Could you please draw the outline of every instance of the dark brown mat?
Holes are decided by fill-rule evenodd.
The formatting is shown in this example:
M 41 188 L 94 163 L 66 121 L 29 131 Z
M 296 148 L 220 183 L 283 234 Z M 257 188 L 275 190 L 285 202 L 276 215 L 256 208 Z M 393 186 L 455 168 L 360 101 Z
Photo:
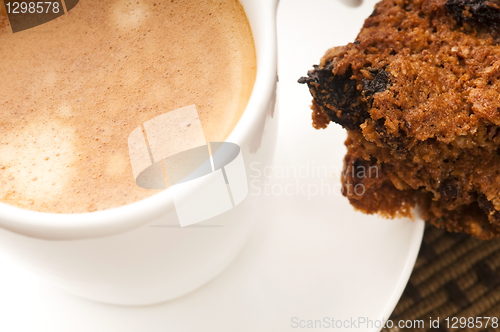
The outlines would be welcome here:
M 394 327 L 382 329 L 386 332 L 410 331 L 500 331 L 500 240 L 488 241 L 481 241 L 464 234 L 451 234 L 428 225 L 425 232 L 423 241 L 415 267 L 404 293 L 391 317 Z M 408 319 L 414 326 L 419 323 L 413 320 L 423 320 L 424 328 L 397 328 L 397 324 L 406 324 Z M 460 320 L 455 325 L 456 329 L 451 327 L 455 321 L 454 317 L 458 318 L 463 317 L 467 319 L 468 327 L 460 328 Z M 487 318 L 475 321 L 477 317 L 491 317 L 488 328 L 484 329 Z M 435 321 L 439 318 L 439 328 L 434 321 L 434 327 L 430 327 L 430 318 Z M 483 323 L 479 329 L 479 321 Z M 445 319 L 449 317 L 449 324 Z

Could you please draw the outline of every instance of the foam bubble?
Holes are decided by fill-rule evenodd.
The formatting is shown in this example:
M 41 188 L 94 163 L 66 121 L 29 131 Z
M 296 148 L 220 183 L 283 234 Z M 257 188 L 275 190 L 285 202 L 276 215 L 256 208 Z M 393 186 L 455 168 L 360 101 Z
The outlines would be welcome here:
M 119 28 L 125 30 L 129 30 L 137 28 L 144 22 L 146 18 L 147 8 L 146 4 L 142 1 L 121 0 L 114 3 L 110 18 L 111 23 L 115 24 Z
M 2 196 L 13 196 L 12 192 L 14 188 L 19 203 L 38 202 L 47 202 L 58 201 L 60 195 L 64 193 L 66 188 L 71 185 L 72 174 L 74 173 L 75 159 L 74 131 L 58 121 L 51 121 L 44 124 L 30 124 L 23 129 L 7 144 L 0 145 L 0 153 L 3 165 L 9 165 L 4 169 L 0 171 L 0 181 L 8 179 L 8 186 L 2 186 L 0 190 Z

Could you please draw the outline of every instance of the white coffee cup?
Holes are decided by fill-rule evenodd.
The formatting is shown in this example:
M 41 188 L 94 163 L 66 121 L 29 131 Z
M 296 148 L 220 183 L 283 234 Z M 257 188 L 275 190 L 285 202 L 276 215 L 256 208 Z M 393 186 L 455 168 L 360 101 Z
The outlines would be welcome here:
M 250 193 L 242 203 L 227 212 L 193 226 L 181 228 L 176 221 L 176 215 L 170 188 L 143 200 L 109 210 L 78 214 L 62 214 L 35 212 L 0 203 L 0 248 L 10 253 L 36 274 L 72 293 L 96 301 L 125 305 L 146 305 L 166 301 L 189 293 L 218 275 L 236 256 L 244 244 L 257 218 L 259 197 Z M 250 23 L 254 38 L 257 56 L 257 76 L 252 95 L 244 113 L 227 140 L 237 144 L 241 149 L 247 171 L 256 162 L 262 166 L 272 163 L 277 133 L 277 116 L 275 112 L 277 71 L 276 13 L 278 0 L 240 0 Z

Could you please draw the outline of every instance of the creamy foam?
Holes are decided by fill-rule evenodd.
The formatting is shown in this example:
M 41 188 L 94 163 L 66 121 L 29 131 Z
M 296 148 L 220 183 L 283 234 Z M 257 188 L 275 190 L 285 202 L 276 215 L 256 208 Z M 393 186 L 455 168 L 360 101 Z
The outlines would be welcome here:
M 207 141 L 223 141 L 236 124 L 248 101 L 255 79 L 256 65 L 254 45 L 248 21 L 240 4 L 235 0 L 199 1 L 122 0 L 112 1 L 84 0 L 65 15 L 41 26 L 13 34 L 5 20 L 5 12 L 0 13 L 0 51 L 2 55 L 0 89 L 0 184 L 0 201 L 33 210 L 68 213 L 92 211 L 115 207 L 140 200 L 159 191 L 141 189 L 135 184 L 128 153 L 127 138 L 133 129 L 161 114 L 193 103 L 197 106 Z

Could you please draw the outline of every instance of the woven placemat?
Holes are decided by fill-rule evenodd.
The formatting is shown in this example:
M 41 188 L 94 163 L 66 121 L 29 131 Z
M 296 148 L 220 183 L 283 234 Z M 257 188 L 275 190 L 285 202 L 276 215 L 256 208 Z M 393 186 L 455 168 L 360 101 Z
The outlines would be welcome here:
M 449 233 L 431 226 L 427 226 L 425 232 L 420 252 L 413 271 L 402 297 L 390 318 L 394 325 L 392 328 L 384 328 L 383 332 L 407 331 L 500 331 L 500 240 L 486 241 L 479 240 L 465 234 Z M 423 321 L 424 326 L 416 327 L 415 322 L 412 328 L 399 328 L 398 323 L 405 327 L 406 321 L 409 325 L 416 320 Z M 469 325 L 462 329 L 459 320 L 463 316 L 467 321 Z M 488 328 L 484 328 L 488 319 L 475 319 L 478 317 L 491 317 Z M 439 317 L 439 327 L 436 321 Z M 498 325 L 493 322 L 498 319 Z

